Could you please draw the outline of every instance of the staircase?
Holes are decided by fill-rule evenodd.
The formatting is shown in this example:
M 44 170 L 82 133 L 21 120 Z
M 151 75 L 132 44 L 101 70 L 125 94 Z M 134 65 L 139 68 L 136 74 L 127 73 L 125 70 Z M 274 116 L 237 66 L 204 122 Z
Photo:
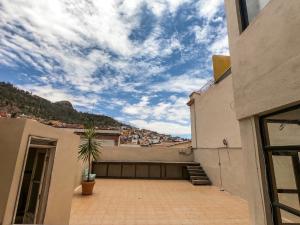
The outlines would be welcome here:
M 195 165 L 187 166 L 187 170 L 190 178 L 191 183 L 194 185 L 211 185 L 211 182 L 203 169 L 200 164 L 199 165 Z

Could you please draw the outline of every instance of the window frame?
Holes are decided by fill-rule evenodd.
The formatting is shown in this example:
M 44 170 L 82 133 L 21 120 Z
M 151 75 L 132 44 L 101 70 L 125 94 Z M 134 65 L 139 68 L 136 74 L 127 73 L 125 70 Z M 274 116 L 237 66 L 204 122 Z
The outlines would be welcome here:
M 276 184 L 274 184 L 275 178 L 273 163 L 274 162 L 270 159 L 273 152 L 288 151 L 297 153 L 300 152 L 300 145 L 275 146 L 271 146 L 269 140 L 269 135 L 267 125 L 268 121 L 267 117 L 274 115 L 281 114 L 279 113 L 289 112 L 300 108 L 300 105 L 295 105 L 297 106 L 290 107 L 265 115 L 264 115 L 259 118 L 260 132 L 261 140 L 262 144 L 262 148 L 264 159 L 267 177 L 268 192 L 271 202 L 271 206 L 272 214 L 274 225 L 297 225 L 300 223 L 283 223 L 281 215 L 280 210 L 283 210 L 287 212 L 300 217 L 300 211 L 279 202 L 278 197 L 278 193 L 291 193 L 290 190 L 277 189 Z M 299 181 L 300 177 L 299 174 L 297 178 L 298 182 L 298 187 L 300 182 Z M 299 190 L 295 193 L 298 193 L 300 200 L 300 195 Z M 300 167 L 298 164 L 298 169 Z M 240 0 L 243 1 L 245 0 Z
M 241 28 L 243 32 L 249 25 L 249 20 L 247 7 L 246 0 L 239 0 L 239 8 L 240 16 Z

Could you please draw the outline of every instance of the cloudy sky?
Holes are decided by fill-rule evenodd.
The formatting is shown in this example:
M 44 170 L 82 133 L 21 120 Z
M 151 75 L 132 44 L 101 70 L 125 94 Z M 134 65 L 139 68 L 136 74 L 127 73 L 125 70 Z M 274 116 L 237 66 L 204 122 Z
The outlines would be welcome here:
M 186 105 L 190 93 L 201 88 L 212 75 L 211 54 L 228 54 L 228 43 L 223 0 L 96 0 L 0 0 L 0 80 L 10 82 L 21 88 L 53 101 L 70 100 L 76 109 L 111 116 L 121 121 L 161 132 L 182 136 L 189 136 L 190 132 L 189 109 Z

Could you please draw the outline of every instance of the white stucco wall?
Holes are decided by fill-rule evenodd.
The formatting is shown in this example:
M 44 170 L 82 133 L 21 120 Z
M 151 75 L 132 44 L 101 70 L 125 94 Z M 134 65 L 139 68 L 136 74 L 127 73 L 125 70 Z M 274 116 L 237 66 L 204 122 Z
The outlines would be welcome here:
M 194 157 L 195 161 L 200 162 L 214 185 L 218 186 L 223 189 L 244 198 L 246 196 L 244 188 L 243 156 L 241 146 L 239 125 L 235 115 L 233 93 L 231 74 L 225 79 L 211 87 L 204 93 L 199 94 L 195 93 L 191 96 L 195 103 L 190 107 L 192 119 L 192 140 L 194 151 Z M 226 139 L 228 143 L 228 148 L 224 148 L 223 139 Z

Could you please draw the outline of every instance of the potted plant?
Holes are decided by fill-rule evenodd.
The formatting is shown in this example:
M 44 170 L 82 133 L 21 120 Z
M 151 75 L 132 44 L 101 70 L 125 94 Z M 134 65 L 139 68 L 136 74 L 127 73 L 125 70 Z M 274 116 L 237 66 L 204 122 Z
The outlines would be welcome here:
M 91 176 L 91 160 L 95 160 L 99 157 L 101 145 L 95 139 L 95 129 L 91 127 L 87 129 L 86 130 L 84 134 L 84 139 L 83 143 L 79 146 L 79 153 L 78 151 L 79 156 L 77 156 L 85 162 L 88 162 L 87 176 L 84 174 L 82 182 L 82 194 L 85 195 L 90 195 L 93 193 L 93 189 L 95 182 L 95 176 Z

